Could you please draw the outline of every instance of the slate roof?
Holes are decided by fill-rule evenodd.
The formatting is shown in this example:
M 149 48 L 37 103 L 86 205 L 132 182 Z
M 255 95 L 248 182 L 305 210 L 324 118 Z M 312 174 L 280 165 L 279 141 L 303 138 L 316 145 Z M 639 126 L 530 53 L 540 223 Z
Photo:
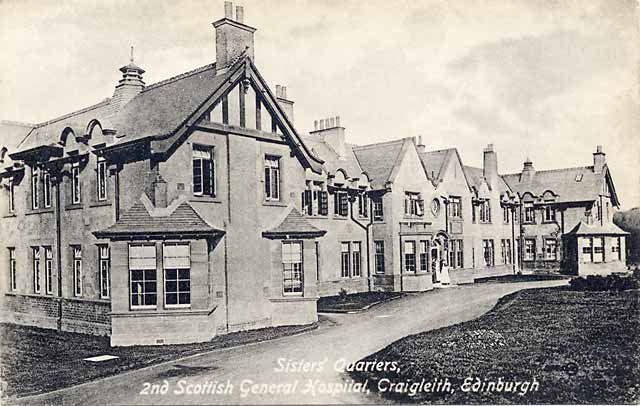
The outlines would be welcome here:
M 383 187 L 389 181 L 395 167 L 400 164 L 402 158 L 401 154 L 405 143 L 412 142 L 410 138 L 403 139 L 380 143 L 353 147 L 353 151 L 361 168 L 366 172 L 374 189 Z
M 613 223 L 608 223 L 601 225 L 599 223 L 593 224 L 588 224 L 581 220 L 572 230 L 564 235 L 574 235 L 578 236 L 589 235 L 628 235 L 629 233 L 621 229 Z
M 581 167 L 535 171 L 531 180 L 524 179 L 520 173 L 502 175 L 503 180 L 508 184 L 510 188 L 521 195 L 526 192 L 530 192 L 535 196 L 541 196 L 545 191 L 549 190 L 558 195 L 557 202 L 587 201 L 595 200 L 601 189 L 604 173 L 594 173 L 593 166 L 585 166 Z M 577 181 L 578 177 L 582 180 Z
M 353 178 L 358 178 L 364 170 L 360 165 L 353 150 L 354 146 L 355 145 L 346 143 L 345 146 L 345 156 L 341 158 L 337 152 L 332 147 L 317 136 L 309 135 L 302 137 L 306 145 L 310 147 L 311 151 L 317 156 L 324 161 L 323 165 L 327 172 L 334 174 L 338 169 L 342 169 L 347 172 L 347 176 Z
M 273 227 L 263 232 L 263 236 L 274 238 L 280 237 L 307 238 L 322 237 L 326 232 L 325 230 L 320 230 L 308 221 L 297 209 L 292 206 L 290 206 L 284 218 Z
M 442 181 L 445 173 L 446 165 L 449 161 L 457 152 L 455 148 L 445 149 L 432 151 L 428 151 L 419 153 L 420 158 L 428 179 L 435 183 L 438 183 Z
M 484 180 L 484 172 L 482 168 L 480 168 L 464 165 L 463 169 L 465 172 L 467 179 L 471 186 L 478 190 L 480 186 Z M 506 191 L 510 191 L 509 187 L 501 176 L 498 176 L 498 191 L 501 193 Z
M 216 75 L 215 62 L 160 82 L 148 86 L 121 109 L 114 121 L 119 134 L 126 135 L 118 140 L 122 143 L 145 137 L 171 134 L 213 93 L 224 83 L 233 72 L 230 68 L 225 74 Z
M 223 231 L 212 227 L 201 218 L 189 203 L 185 201 L 177 205 L 173 211 L 164 215 L 151 215 L 141 198 L 130 209 L 124 212 L 115 224 L 103 230 L 94 232 L 95 236 L 99 238 L 109 237 L 113 238 L 122 237 L 147 236 L 190 235 L 195 236 L 210 236 L 223 233 Z M 145 194 L 142 198 L 146 198 Z

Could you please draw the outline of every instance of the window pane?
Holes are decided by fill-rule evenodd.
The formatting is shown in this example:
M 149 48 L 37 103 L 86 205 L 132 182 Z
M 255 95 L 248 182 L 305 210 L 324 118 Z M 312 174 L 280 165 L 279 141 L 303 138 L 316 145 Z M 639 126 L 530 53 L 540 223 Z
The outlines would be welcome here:
M 178 304 L 177 299 L 178 301 L 178 297 L 177 293 L 167 293 L 166 296 L 166 304 L 169 305 L 174 305 Z

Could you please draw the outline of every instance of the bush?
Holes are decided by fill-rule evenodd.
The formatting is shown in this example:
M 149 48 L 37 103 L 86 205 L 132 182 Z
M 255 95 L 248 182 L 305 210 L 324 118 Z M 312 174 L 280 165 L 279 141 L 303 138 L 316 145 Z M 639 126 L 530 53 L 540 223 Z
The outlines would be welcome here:
M 342 302 L 346 302 L 348 299 L 348 292 L 343 288 L 342 287 L 338 294 L 339 298 L 339 301 Z
M 639 280 L 635 277 L 622 277 L 618 275 L 609 275 L 605 276 L 595 275 L 590 275 L 586 277 L 573 278 L 569 283 L 569 289 L 575 291 L 613 291 L 618 292 L 627 290 L 638 289 L 639 285 Z

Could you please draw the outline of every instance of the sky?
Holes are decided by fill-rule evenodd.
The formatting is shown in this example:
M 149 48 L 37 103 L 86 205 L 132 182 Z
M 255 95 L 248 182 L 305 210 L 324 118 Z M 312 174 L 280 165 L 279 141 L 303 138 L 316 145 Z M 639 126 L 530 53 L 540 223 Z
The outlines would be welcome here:
M 256 65 L 273 89 L 277 83 L 288 87 L 288 97 L 295 102 L 295 126 L 301 133 L 312 130 L 314 120 L 340 115 L 349 143 L 366 144 L 419 135 L 429 150 L 457 147 L 466 165 L 482 166 L 482 147 L 492 143 L 497 152 L 500 173 L 517 173 L 528 156 L 538 170 L 590 165 L 597 144 L 603 146 L 623 208 L 640 207 L 640 96 L 638 88 L 640 43 L 636 0 L 509 0 L 407 1 L 395 0 L 244 0 L 233 3 L 244 6 L 245 23 L 259 29 L 255 34 Z M 0 0 L 0 119 L 28 122 L 41 122 L 111 97 L 133 44 L 136 63 L 145 69 L 144 81 L 149 84 L 215 61 L 214 31 L 211 22 L 223 17 L 223 0 L 117 0 L 93 1 Z

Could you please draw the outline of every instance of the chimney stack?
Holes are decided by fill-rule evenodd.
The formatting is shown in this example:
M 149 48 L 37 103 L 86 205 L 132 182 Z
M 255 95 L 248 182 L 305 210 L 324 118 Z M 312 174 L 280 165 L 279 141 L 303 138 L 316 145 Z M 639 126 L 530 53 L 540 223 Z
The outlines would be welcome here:
M 112 100 L 112 104 L 114 107 L 114 113 L 118 112 L 123 107 L 143 90 L 145 86 L 142 75 L 146 72 L 134 63 L 133 50 L 133 45 L 131 48 L 130 63 L 118 69 L 122 72 L 122 77 L 115 89 Z
M 167 208 L 167 184 L 165 180 L 158 174 L 153 184 L 154 188 L 154 196 L 153 203 L 156 208 Z
M 603 169 L 606 164 L 606 155 L 603 151 L 602 145 L 597 145 L 596 151 L 593 155 L 594 169 L 594 173 L 602 173 Z
M 225 17 L 214 22 L 216 45 L 216 69 L 218 73 L 223 73 L 241 56 L 246 52 L 250 59 L 254 60 L 254 33 L 257 29 L 244 24 L 244 10 L 242 6 L 236 6 L 236 20 L 233 19 L 233 5 L 231 1 L 226 1 L 224 7 L 225 13 Z
M 287 116 L 292 123 L 294 122 L 294 110 L 293 108 L 294 102 L 288 99 L 287 94 L 287 87 L 280 85 L 276 85 L 276 98 L 278 103 L 285 112 Z
M 497 163 L 497 155 L 493 148 L 493 144 L 488 144 L 485 148 L 483 152 L 483 175 L 489 185 L 492 189 L 497 187 L 498 172 Z
M 340 115 L 328 118 L 314 121 L 314 125 L 315 130 L 309 134 L 317 136 L 320 138 L 334 149 L 340 158 L 344 158 L 346 154 L 345 128 L 341 126 L 340 119 Z M 317 129 L 315 124 L 318 123 Z
M 523 168 L 521 175 L 521 181 L 525 181 L 530 182 L 533 178 L 535 174 L 535 170 L 532 162 L 531 160 L 528 156 L 524 163 Z

